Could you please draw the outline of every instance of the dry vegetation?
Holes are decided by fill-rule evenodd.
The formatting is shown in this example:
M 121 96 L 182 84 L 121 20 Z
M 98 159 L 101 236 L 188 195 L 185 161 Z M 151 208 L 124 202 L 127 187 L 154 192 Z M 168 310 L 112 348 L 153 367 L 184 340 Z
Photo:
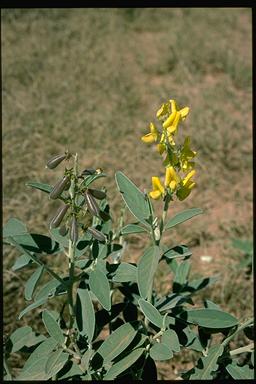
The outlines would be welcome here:
M 198 153 L 197 188 L 184 203 L 177 202 L 171 209 L 173 213 L 188 207 L 202 207 L 206 214 L 183 224 L 166 239 L 171 244 L 179 242 L 190 245 L 193 252 L 191 274 L 203 276 L 220 275 L 219 282 L 201 293 L 197 300 L 208 297 L 242 320 L 252 314 L 252 280 L 237 266 L 243 255 L 230 244 L 233 238 L 252 239 L 252 133 L 251 110 L 252 106 L 251 9 L 218 8 L 114 9 L 14 9 L 2 11 L 3 143 L 3 221 L 15 216 L 27 224 L 30 231 L 47 234 L 48 223 L 56 205 L 48 200 L 44 194 L 26 187 L 25 182 L 30 180 L 54 183 L 61 170 L 51 173 L 43 167 L 49 157 L 68 148 L 79 153 L 84 167 L 101 167 L 109 175 L 105 182 L 114 215 L 117 219 L 122 204 L 114 182 L 114 171 L 122 170 L 143 189 L 151 189 L 151 175 L 158 175 L 162 171 L 157 153 L 139 140 L 147 131 L 147 126 L 160 104 L 169 98 L 174 98 L 183 105 L 190 105 L 191 112 L 182 129 L 191 136 L 193 147 Z M 17 252 L 7 246 L 4 251 L 4 324 L 7 335 L 18 326 L 17 315 L 24 306 L 22 286 L 25 272 L 17 273 L 10 272 Z M 144 238 L 132 236 L 128 247 L 127 260 L 134 260 L 139 256 L 145 244 Z M 159 379 L 170 379 L 176 376 L 173 361 L 159 364 Z M 159 277 L 159 289 L 167 290 L 170 285 L 163 270 Z M 177 359 L 176 369 L 185 369 L 187 358 Z M 29 314 L 21 320 L 19 325 L 28 324 L 33 317 Z M 61 266 L 61 259 L 53 260 L 57 271 Z M 200 258 L 205 255 L 213 257 L 209 263 Z M 13 365 L 20 363 L 18 357 Z

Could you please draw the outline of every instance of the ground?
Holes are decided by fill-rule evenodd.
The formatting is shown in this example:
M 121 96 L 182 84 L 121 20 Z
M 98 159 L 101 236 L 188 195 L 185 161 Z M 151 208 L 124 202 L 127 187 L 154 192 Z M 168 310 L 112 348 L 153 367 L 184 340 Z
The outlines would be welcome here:
M 180 106 L 189 105 L 190 113 L 181 129 L 181 135 L 190 135 L 193 149 L 198 153 L 196 181 L 197 187 L 186 201 L 175 203 L 170 209 L 169 216 L 185 208 L 200 207 L 205 213 L 178 227 L 167 236 L 166 241 L 171 244 L 181 242 L 190 246 L 193 252 L 191 274 L 203 276 L 219 275 L 220 279 L 214 288 L 208 288 L 201 294 L 200 301 L 206 295 L 242 321 L 252 314 L 252 280 L 247 278 L 245 272 L 237 267 L 244 255 L 232 246 L 232 238 L 252 239 L 252 37 L 251 10 L 247 8 L 126 8 L 96 9 L 2 9 L 2 40 L 3 160 L 3 223 L 11 217 L 16 217 L 25 222 L 30 231 L 47 234 L 49 221 L 57 205 L 51 202 L 39 191 L 30 190 L 24 183 L 30 180 L 54 183 L 62 171 L 49 172 L 44 165 L 53 154 L 61 153 L 67 148 L 78 153 L 84 168 L 101 167 L 109 175 L 103 183 L 107 188 L 113 214 L 117 219 L 123 202 L 116 191 L 114 175 L 117 170 L 123 171 L 143 190 L 150 191 L 152 175 L 162 176 L 164 172 L 155 149 L 141 142 L 140 137 L 147 132 L 149 122 L 155 120 L 155 113 L 161 104 L 170 98 L 175 98 Z M 18 253 L 5 246 L 3 268 L 4 276 L 5 334 L 11 333 L 19 325 L 29 324 L 30 315 L 17 322 L 17 315 L 24 306 L 23 291 L 25 272 L 15 273 L 10 270 Z M 185 355 L 174 363 L 159 363 L 159 379 L 174 379 L 187 364 Z M 132 236 L 128 245 L 129 253 L 126 257 L 131 261 L 139 258 L 147 241 L 141 236 Z M 169 289 L 162 270 L 162 289 Z M 207 261 L 201 256 L 210 256 Z

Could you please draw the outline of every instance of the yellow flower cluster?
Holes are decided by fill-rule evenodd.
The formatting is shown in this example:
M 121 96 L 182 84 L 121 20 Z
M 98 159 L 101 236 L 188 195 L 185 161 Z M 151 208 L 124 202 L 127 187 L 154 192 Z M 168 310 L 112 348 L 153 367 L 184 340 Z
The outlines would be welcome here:
M 189 108 L 185 107 L 181 109 L 178 108 L 175 100 L 169 100 L 168 102 L 163 104 L 157 112 L 156 115 L 157 119 L 163 124 L 160 132 L 151 121 L 149 127 L 150 132 L 145 135 L 141 138 L 144 143 L 156 143 L 157 150 L 160 155 L 164 155 L 165 157 L 163 164 L 166 168 L 164 186 L 160 181 L 159 177 L 153 176 L 152 181 L 153 190 L 149 194 L 151 198 L 155 199 L 164 198 L 168 194 L 172 196 L 175 192 L 179 200 L 184 200 L 190 193 L 196 184 L 191 180 L 195 173 L 194 168 L 195 164 L 193 160 L 197 152 L 191 150 L 190 145 L 190 138 L 186 137 L 182 146 L 176 144 L 174 140 L 174 136 L 178 131 L 179 123 L 185 119 L 189 112 Z M 178 173 L 182 171 L 183 177 Z

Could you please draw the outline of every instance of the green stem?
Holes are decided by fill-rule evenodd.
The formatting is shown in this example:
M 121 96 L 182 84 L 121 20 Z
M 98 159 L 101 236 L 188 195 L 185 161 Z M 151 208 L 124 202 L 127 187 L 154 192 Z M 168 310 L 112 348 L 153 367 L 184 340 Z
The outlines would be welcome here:
M 234 333 L 233 333 L 228 337 L 221 343 L 224 347 L 228 345 L 228 343 L 232 340 L 234 336 L 242 330 L 249 326 L 249 325 L 253 324 L 254 320 L 252 319 L 250 319 L 247 321 L 235 330 Z
M 236 350 L 232 350 L 228 353 L 230 353 L 230 356 L 234 356 L 238 354 L 240 354 L 246 352 L 252 352 L 254 348 L 254 343 L 249 343 L 251 344 L 235 349 Z

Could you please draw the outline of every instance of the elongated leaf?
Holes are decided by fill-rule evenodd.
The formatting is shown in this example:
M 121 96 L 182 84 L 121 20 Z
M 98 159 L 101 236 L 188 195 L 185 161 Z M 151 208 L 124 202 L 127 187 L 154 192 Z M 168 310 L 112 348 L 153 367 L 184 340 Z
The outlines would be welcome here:
M 174 282 L 174 287 L 176 283 L 177 284 L 180 286 L 186 284 L 188 277 L 189 272 L 191 265 L 190 261 L 188 260 L 185 261 L 182 261 L 178 266 L 177 270 L 176 271 Z M 174 289 L 174 293 L 175 292 L 178 290 Z
M 13 240 L 16 242 L 24 249 L 31 252 L 41 253 L 54 254 L 54 253 L 59 252 L 59 244 L 58 244 L 53 240 L 50 237 L 38 234 L 28 233 L 26 233 L 26 234 L 10 236 L 6 238 L 6 242 L 16 245 L 13 241 Z
M 219 345 L 215 345 L 210 348 L 206 357 L 203 357 L 199 360 L 201 364 L 200 363 L 200 368 L 198 367 L 195 368 L 195 372 L 190 376 L 190 379 L 195 380 L 212 380 L 212 376 L 213 374 L 218 368 L 217 360 L 223 353 L 224 348 L 220 343 Z
M 95 325 L 95 314 L 93 305 L 91 299 L 90 294 L 89 294 L 87 289 L 84 289 L 78 288 L 77 292 L 76 313 L 76 317 L 78 328 L 80 332 L 81 335 L 86 335 L 88 338 L 88 342 L 91 342 L 93 338 Z
M 48 299 L 44 297 L 40 299 L 35 301 L 35 302 L 26 307 L 25 309 L 21 311 L 18 317 L 19 320 L 27 313 L 33 309 L 34 309 L 40 306 L 46 302 L 47 300 Z
M 52 314 L 47 310 L 44 310 L 42 315 L 42 319 L 47 330 L 50 336 L 56 340 L 59 344 L 63 344 L 65 340 L 65 338 L 61 329 L 59 325 L 56 321 Z
M 27 281 L 25 285 L 25 293 L 24 293 L 26 301 L 27 300 L 32 300 L 34 290 L 42 275 L 44 268 L 44 266 L 39 266 L 35 271 L 30 277 Z
M 97 269 L 96 269 L 91 272 L 90 271 L 89 279 L 89 283 L 90 289 L 97 298 L 102 306 L 108 311 L 110 310 L 111 306 L 110 292 L 110 288 L 108 280 L 106 276 L 101 270 Z
M 137 273 L 137 277 L 139 292 L 142 298 L 146 299 L 148 296 L 150 292 L 153 281 L 154 275 L 158 265 L 158 263 L 160 259 L 160 254 L 159 247 L 155 246 L 153 246 L 146 249 L 146 250 L 140 259 L 138 264 Z
M 67 361 L 69 357 L 69 354 L 64 352 L 61 350 L 56 350 L 50 354 L 46 362 L 45 367 L 45 371 L 48 376 L 49 374 L 49 377 L 52 377 L 56 375 L 63 367 Z
M 162 360 L 167 360 L 173 357 L 173 353 L 171 349 L 165 344 L 161 343 L 155 343 L 150 349 L 150 356 L 152 359 L 161 361 Z
M 137 281 L 137 267 L 131 264 L 123 262 L 124 263 L 120 263 L 114 274 L 112 278 L 112 281 L 117 282 L 132 282 Z
M 137 332 L 134 328 L 130 323 L 125 323 L 118 328 L 112 333 L 110 334 L 97 351 L 102 357 L 104 361 L 104 364 L 111 361 L 121 353 L 131 343 L 135 336 Z
M 27 186 L 40 190 L 44 192 L 49 193 L 52 191 L 53 187 L 50 185 L 45 183 L 35 182 L 27 182 L 26 185 Z
M 179 339 L 176 332 L 174 330 L 170 329 L 166 329 L 163 334 L 162 337 L 161 341 L 162 343 L 167 345 L 172 351 L 176 352 L 180 352 L 180 346 Z
M 152 304 L 148 302 L 143 299 L 139 299 L 138 303 L 140 307 L 140 308 L 143 313 L 151 323 L 155 324 L 157 327 L 162 328 L 163 324 L 163 318 L 161 314 L 159 312 Z
M 163 256 L 162 257 L 170 260 L 176 258 L 181 258 L 188 257 L 192 255 L 192 253 L 189 249 L 189 248 L 183 245 L 179 245 L 171 248 L 164 252 Z
M 147 226 L 149 226 L 147 221 L 150 217 L 150 210 L 144 195 L 130 179 L 122 173 L 123 172 L 118 171 L 115 176 L 117 185 L 120 192 L 127 206 L 133 215 L 141 222 Z
M 54 279 L 52 279 L 43 286 L 42 287 L 36 294 L 35 296 L 35 300 L 39 300 L 43 298 L 47 299 L 47 298 L 52 296 L 55 294 L 57 287 L 62 287 L 62 285 L 58 280 Z
M 88 370 L 89 366 L 89 361 L 92 356 L 94 352 L 94 350 L 93 349 L 89 349 L 83 354 L 80 365 L 83 369 L 84 373 L 85 372 Z
M 232 363 L 230 364 L 229 364 L 225 367 L 228 372 L 232 377 L 233 379 L 238 380 L 252 380 L 255 378 L 254 375 L 254 370 L 252 369 L 247 365 L 241 367 L 233 363 Z
M 136 224 L 129 224 L 127 225 L 121 229 L 121 234 L 124 235 L 140 233 L 146 232 L 148 231 L 144 228 Z
M 203 210 L 199 208 L 190 208 L 192 209 L 188 209 L 177 214 L 167 222 L 164 229 L 169 229 L 177 225 L 190 219 L 195 216 L 203 213 Z
M 189 295 L 193 292 L 195 292 L 204 288 L 210 285 L 215 283 L 219 278 L 220 277 L 214 276 L 213 277 L 201 278 L 190 281 L 181 289 L 182 294 L 185 295 Z
M 15 218 L 10 218 L 3 228 L 3 238 L 5 238 L 11 236 L 23 235 L 27 233 L 28 232 L 26 227 L 24 223 L 19 220 Z
M 238 322 L 236 318 L 230 314 L 226 312 L 214 309 L 206 308 L 202 309 L 194 309 L 185 311 L 176 316 L 186 321 L 186 322 L 198 325 L 202 327 L 211 328 L 218 328 L 220 329 L 232 327 L 238 324 Z
M 143 348 L 138 348 L 129 353 L 128 355 L 113 365 L 108 371 L 104 377 L 104 380 L 113 380 L 119 375 L 133 365 L 139 358 L 143 353 L 146 350 Z
M 29 347 L 37 344 L 45 340 L 45 336 L 41 335 L 36 336 L 34 331 L 33 331 L 31 327 L 27 326 L 25 326 L 15 330 L 10 336 L 9 340 L 7 341 L 6 350 L 13 353 L 14 352 L 18 351 L 24 347 L 24 346 Z
M 173 293 L 171 294 L 167 295 L 156 301 L 155 306 L 158 310 L 158 311 L 162 312 L 168 310 L 177 306 L 178 305 L 180 305 L 186 301 L 187 301 L 187 298 L 183 296 Z
M 14 271 L 21 269 L 26 266 L 30 265 L 32 263 L 32 259 L 26 254 L 24 254 L 17 258 L 12 268 L 13 272 Z
M 204 302 L 205 307 L 211 309 L 216 309 L 221 311 L 221 310 L 220 306 L 211 301 L 206 299 Z
M 92 175 L 86 177 L 84 181 L 83 182 L 83 186 L 85 186 L 87 188 L 91 183 L 100 178 L 105 177 L 106 177 L 106 174 L 104 173 L 100 173 Z
M 23 368 L 20 374 L 17 378 L 17 380 L 47 380 L 50 378 L 46 375 L 45 370 L 45 365 L 49 355 L 56 346 L 57 345 L 57 341 L 51 338 L 49 338 L 44 341 L 34 350 L 25 363 Z

